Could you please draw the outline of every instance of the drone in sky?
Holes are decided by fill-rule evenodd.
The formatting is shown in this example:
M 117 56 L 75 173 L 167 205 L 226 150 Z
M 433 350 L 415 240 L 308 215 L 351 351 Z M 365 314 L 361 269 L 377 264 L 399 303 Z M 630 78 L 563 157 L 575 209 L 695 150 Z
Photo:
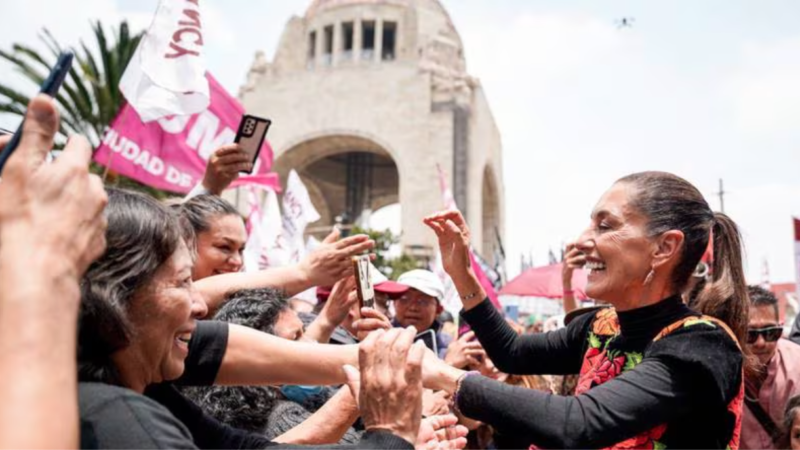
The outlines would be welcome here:
M 622 17 L 616 21 L 616 24 L 618 29 L 627 28 L 632 28 L 635 21 L 635 17 Z

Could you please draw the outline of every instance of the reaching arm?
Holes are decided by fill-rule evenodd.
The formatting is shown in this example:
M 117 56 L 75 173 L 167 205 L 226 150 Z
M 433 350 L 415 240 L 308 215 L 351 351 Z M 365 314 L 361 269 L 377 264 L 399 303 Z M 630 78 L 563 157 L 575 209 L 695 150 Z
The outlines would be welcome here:
M 292 266 L 270 269 L 249 273 L 233 273 L 204 278 L 195 282 L 195 288 L 204 296 L 210 312 L 215 311 L 229 294 L 238 290 L 269 287 L 281 289 L 291 296 L 315 286 L 329 286 L 352 274 L 351 257 L 371 250 L 376 244 L 365 235 L 358 235 L 339 240 L 339 230 L 334 230 L 317 249 L 312 252 L 301 262 Z
M 487 298 L 478 306 L 462 314 L 467 321 L 497 368 L 503 372 L 513 374 L 574 374 L 580 370 L 581 359 L 583 348 L 583 337 L 592 318 L 591 313 L 580 317 L 571 323 L 569 327 L 550 332 L 530 335 L 518 335 L 508 324 Z
M 509 386 L 484 377 L 470 375 L 463 379 L 457 398 L 459 411 L 468 417 L 492 425 L 502 434 L 523 437 L 537 446 L 548 448 L 596 448 L 611 445 L 701 408 L 715 414 L 724 413 L 727 404 L 737 395 L 741 386 L 742 356 L 735 344 L 721 329 L 690 332 L 679 331 L 652 346 L 648 357 L 634 368 L 578 396 L 560 396 L 523 388 Z M 440 366 L 439 386 L 450 391 L 454 390 L 456 381 L 464 372 Z
M 344 386 L 314 414 L 297 426 L 275 438 L 274 442 L 297 444 L 333 444 L 340 440 L 358 417 L 359 410 L 348 387 Z
M 354 277 L 350 276 L 335 284 L 328 299 L 319 314 L 306 330 L 303 338 L 320 343 L 328 343 L 336 327 L 340 325 L 345 319 L 350 311 L 358 302 L 357 293 L 354 291 L 355 287 L 355 281 Z
M 358 366 L 358 346 L 344 346 L 290 341 L 245 327 L 231 324 L 229 328 L 227 347 L 214 384 L 227 385 L 277 385 L 281 384 L 324 385 L 341 384 L 346 381 L 342 366 L 346 364 Z
M 40 94 L 29 103 L 20 141 L 15 153 L 7 160 L 0 185 L 0 333 L 0 396 L 0 448 L 66 448 L 79 446 L 76 352 L 78 310 L 80 302 L 79 281 L 89 264 L 104 251 L 106 222 L 103 213 L 107 198 L 100 178 L 88 172 L 92 146 L 81 136 L 71 136 L 61 157 L 50 164 L 44 164 L 45 155 L 53 148 L 53 139 L 59 127 L 59 116 L 52 98 Z M 0 152 L 4 149 L 10 137 L 2 137 L 0 141 Z

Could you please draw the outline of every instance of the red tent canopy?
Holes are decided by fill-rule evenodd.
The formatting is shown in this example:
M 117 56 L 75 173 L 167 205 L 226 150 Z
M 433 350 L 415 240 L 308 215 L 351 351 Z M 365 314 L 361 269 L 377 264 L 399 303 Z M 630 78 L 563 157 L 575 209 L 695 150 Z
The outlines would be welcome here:
M 562 263 L 552 265 L 529 269 L 505 285 L 500 291 L 500 295 L 507 295 L 552 298 L 563 298 L 562 275 Z M 586 272 L 582 270 L 573 271 L 572 286 L 576 300 L 587 300 L 588 298 L 585 293 L 585 289 L 587 278 Z

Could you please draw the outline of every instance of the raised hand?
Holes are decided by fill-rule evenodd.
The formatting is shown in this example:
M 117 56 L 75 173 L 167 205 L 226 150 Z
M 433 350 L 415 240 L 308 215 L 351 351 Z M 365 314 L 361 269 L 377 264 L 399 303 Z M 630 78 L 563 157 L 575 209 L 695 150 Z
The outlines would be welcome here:
M 75 356 L 79 302 L 79 280 L 91 262 L 104 252 L 106 222 L 103 213 L 107 198 L 100 179 L 88 171 L 92 148 L 86 138 L 75 136 L 69 140 L 62 155 L 51 164 L 43 164 L 59 128 L 59 117 L 52 98 L 39 94 L 28 106 L 19 146 L 4 167 L 0 184 L 0 318 L 0 341 L 2 345 L 0 373 L 4 382 L 0 389 L 4 404 L 0 411 L 0 448 L 67 448 L 79 445 L 78 407 L 75 394 L 77 368 Z M 0 140 L 0 149 L 10 141 L 5 137 Z
M 359 301 L 355 292 L 355 280 L 354 276 L 348 276 L 335 284 L 319 315 L 323 316 L 330 326 L 334 328 L 339 325 L 344 321 L 352 307 Z
M 213 153 L 208 160 L 204 177 L 202 183 L 204 187 L 214 195 L 219 195 L 234 181 L 238 178 L 240 172 L 249 172 L 253 167 L 252 156 L 247 153 L 239 144 L 233 144 L 223 145 Z
M 59 117 L 51 98 L 41 95 L 31 100 L 19 147 L 4 169 L 0 187 L 0 244 L 8 251 L 18 254 L 17 263 L 24 265 L 23 259 L 47 256 L 52 257 L 57 266 L 47 268 L 48 271 L 61 270 L 75 280 L 79 279 L 92 261 L 104 252 L 106 220 L 102 214 L 108 198 L 100 178 L 88 172 L 92 151 L 90 143 L 83 136 L 74 136 L 69 139 L 61 156 L 50 164 L 42 164 L 52 148 L 54 135 L 58 129 Z
M 433 230 L 437 237 L 445 271 L 455 280 L 466 276 L 471 273 L 470 248 L 470 242 L 471 236 L 469 228 L 460 212 L 455 210 L 450 210 L 426 217 L 423 221 L 427 226 Z
M 435 214 L 426 218 L 422 221 L 434 231 L 437 237 L 444 269 L 451 278 L 459 294 L 465 309 L 470 310 L 482 302 L 486 294 L 476 277 L 471 266 L 470 247 L 471 233 L 460 211 L 452 210 Z
M 572 288 L 572 278 L 575 269 L 582 268 L 586 262 L 585 254 L 577 248 L 576 243 L 569 243 L 565 249 L 564 261 L 562 267 L 563 306 L 566 314 L 577 308 L 577 303 Z
M 353 326 L 356 332 L 356 336 L 359 341 L 363 341 L 371 332 L 378 330 L 388 330 L 392 328 L 392 323 L 386 316 L 376 309 L 375 308 L 360 308 L 360 318 L 353 323 Z
M 310 286 L 331 286 L 343 278 L 353 275 L 352 257 L 373 249 L 376 244 L 366 235 L 357 235 L 340 240 L 340 233 L 338 229 L 334 229 L 323 241 L 320 246 L 306 256 L 299 264 L 298 268 L 302 271 Z
M 462 369 L 466 367 L 471 363 L 486 357 L 485 351 L 480 343 L 475 338 L 475 332 L 469 331 L 450 344 L 444 361 L 454 367 Z

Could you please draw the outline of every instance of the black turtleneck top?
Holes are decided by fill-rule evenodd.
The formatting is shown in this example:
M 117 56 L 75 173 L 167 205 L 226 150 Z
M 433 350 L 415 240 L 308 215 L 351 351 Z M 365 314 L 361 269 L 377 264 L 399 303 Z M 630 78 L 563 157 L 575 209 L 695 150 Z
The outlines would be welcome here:
M 679 328 L 658 341 L 652 341 L 662 329 L 688 316 L 699 316 L 674 296 L 653 305 L 619 313 L 620 334 L 609 342 L 608 349 L 643 354 L 642 361 L 634 368 L 580 395 L 565 397 L 503 384 L 485 377 L 469 376 L 463 382 L 457 399 L 459 409 L 464 415 L 491 425 L 507 440 L 513 440 L 516 448 L 527 448 L 530 443 L 542 448 L 599 448 L 609 446 L 648 431 L 659 425 L 667 424 L 667 432 L 659 441 L 668 448 L 725 448 L 734 432 L 735 416 L 727 412 L 728 404 L 739 394 L 742 378 L 742 356 L 734 340 L 721 327 L 703 324 Z M 565 328 L 548 333 L 518 336 L 489 301 L 485 302 L 463 314 L 498 369 L 509 374 L 578 374 L 580 370 L 596 313 L 587 313 L 579 316 Z

